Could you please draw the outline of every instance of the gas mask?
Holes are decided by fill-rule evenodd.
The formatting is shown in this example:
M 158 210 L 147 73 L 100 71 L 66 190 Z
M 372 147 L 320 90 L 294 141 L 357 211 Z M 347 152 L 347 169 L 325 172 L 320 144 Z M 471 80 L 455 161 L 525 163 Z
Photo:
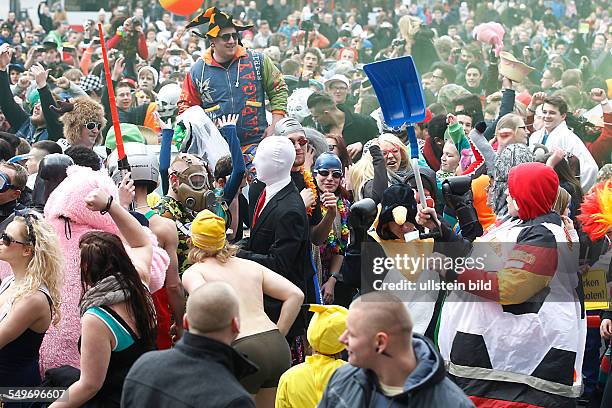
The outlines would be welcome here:
M 216 205 L 216 200 L 215 193 L 210 188 L 207 172 L 205 166 L 189 163 L 189 167 L 181 172 L 176 174 L 179 184 L 175 191 L 178 200 L 188 209 L 196 213 Z

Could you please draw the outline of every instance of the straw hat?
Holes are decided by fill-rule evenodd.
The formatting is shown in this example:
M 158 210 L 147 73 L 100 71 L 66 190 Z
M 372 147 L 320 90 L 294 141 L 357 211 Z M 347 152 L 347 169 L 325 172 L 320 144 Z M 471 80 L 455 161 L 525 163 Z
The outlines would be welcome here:
M 522 82 L 525 77 L 531 73 L 535 69 L 518 60 L 510 53 L 503 51 L 499 53 L 500 58 L 500 62 L 498 68 L 500 74 L 508 78 L 514 82 Z

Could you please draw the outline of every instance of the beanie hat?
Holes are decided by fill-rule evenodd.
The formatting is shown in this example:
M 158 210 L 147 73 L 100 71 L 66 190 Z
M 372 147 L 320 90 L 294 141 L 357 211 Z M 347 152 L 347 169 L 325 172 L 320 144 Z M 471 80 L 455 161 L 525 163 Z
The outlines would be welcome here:
M 146 141 L 139 129 L 136 125 L 128 123 L 121 123 L 120 126 L 122 137 L 123 143 L 130 143 L 130 142 L 146 144 Z M 112 151 L 116 149 L 116 139 L 114 127 L 113 125 L 108 131 L 105 144 L 106 148 Z
M 529 220 L 549 213 L 552 209 L 558 192 L 559 184 L 559 179 L 553 168 L 542 163 L 536 162 L 522 163 L 512 168 L 509 173 L 508 178 L 508 188 L 510 196 L 515 200 L 518 205 L 518 215 L 521 220 Z
M 346 319 L 348 315 L 348 310 L 341 306 L 312 304 L 308 310 L 315 313 L 310 322 L 307 332 L 307 338 L 313 349 L 322 354 L 329 355 L 333 355 L 338 353 L 345 349 L 345 345 L 339 342 L 339 338 L 346 329 Z
M 456 84 L 452 83 L 443 86 L 439 91 L 438 95 L 437 102 L 441 104 L 449 111 L 453 111 L 455 106 L 454 105 L 454 100 L 458 98 L 458 97 L 471 95 L 471 93 L 461 86 Z
M 91 75 L 87 75 L 79 79 L 78 85 L 84 92 L 98 91 L 103 88 L 103 84 L 99 76 Z
M 147 70 L 152 73 L 154 80 L 154 86 L 156 86 L 158 84 L 159 74 L 156 69 L 150 66 L 147 65 L 142 67 L 138 70 L 138 74 L 137 77 L 139 78 L 142 72 Z
M 209 210 L 204 210 L 199 212 L 190 227 L 191 233 L 191 240 L 195 247 L 205 250 L 214 251 L 219 251 L 224 247 L 226 238 L 225 223 L 224 219 L 216 215 Z
M 34 107 L 40 100 L 40 96 L 38 90 L 36 89 L 32 89 L 26 96 L 28 107 L 29 105 L 30 111 L 34 108 Z

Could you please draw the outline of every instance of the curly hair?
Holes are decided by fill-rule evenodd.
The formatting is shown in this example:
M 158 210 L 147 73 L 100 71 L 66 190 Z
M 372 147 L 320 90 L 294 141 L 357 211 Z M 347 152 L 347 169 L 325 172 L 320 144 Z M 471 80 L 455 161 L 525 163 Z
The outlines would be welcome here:
M 32 247 L 33 254 L 26 268 L 26 277 L 17 287 L 13 298 L 13 302 L 36 293 L 43 284 L 48 289 L 51 300 L 52 322 L 56 326 L 60 320 L 61 287 L 63 280 L 63 270 L 64 260 L 58 237 L 55 231 L 43 218 L 42 214 L 32 211 L 25 216 L 16 216 L 13 222 L 17 222 L 21 224 L 28 241 Z M 27 231 L 31 224 L 31 232 Z
M 74 100 L 74 108 L 72 111 L 64 113 L 60 119 L 64 125 L 64 136 L 68 142 L 72 145 L 76 144 L 80 138 L 83 126 L 89 122 L 96 122 L 101 124 L 101 129 L 105 129 L 106 122 L 103 105 L 84 95 L 83 97 L 79 97 Z M 101 131 L 96 141 L 96 145 L 100 144 L 103 136 Z

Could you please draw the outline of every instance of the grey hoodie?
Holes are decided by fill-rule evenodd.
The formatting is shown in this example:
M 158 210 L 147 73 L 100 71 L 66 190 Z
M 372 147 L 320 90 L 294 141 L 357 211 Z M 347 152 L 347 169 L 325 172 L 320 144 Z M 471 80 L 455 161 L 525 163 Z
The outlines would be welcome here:
M 330 379 L 318 408 L 357 408 L 361 407 L 376 408 L 430 407 L 435 408 L 448 407 L 461 408 L 474 406 L 462 390 L 447 377 L 442 358 L 428 339 L 421 335 L 414 333 L 412 343 L 417 362 L 417 366 L 407 378 L 404 385 L 404 393 L 391 397 L 384 395 L 381 390 L 376 376 L 372 371 L 359 368 L 347 364 L 337 369 Z

